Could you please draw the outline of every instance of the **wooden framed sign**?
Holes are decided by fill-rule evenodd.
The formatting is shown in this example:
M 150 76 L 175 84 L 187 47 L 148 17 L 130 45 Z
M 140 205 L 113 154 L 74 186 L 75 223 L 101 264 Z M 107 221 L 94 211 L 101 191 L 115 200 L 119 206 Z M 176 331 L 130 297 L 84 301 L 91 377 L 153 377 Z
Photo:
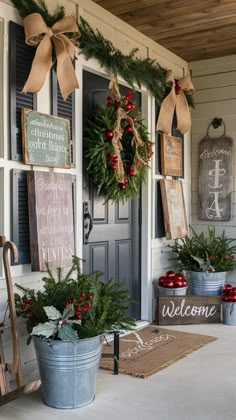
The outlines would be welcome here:
M 69 120 L 62 118 L 40 113 L 35 111 L 23 108 L 21 111 L 22 121 L 23 160 L 25 164 L 51 167 L 70 168 L 71 166 L 70 137 L 70 127 Z
M 208 136 L 201 141 L 199 147 L 199 220 L 218 221 L 229 221 L 232 217 L 232 202 L 233 180 L 233 140 L 224 135 L 219 138 L 213 139 L 208 137 Z
M 205 296 L 157 296 L 156 321 L 157 325 L 182 325 L 189 324 L 212 323 L 221 323 L 221 296 L 215 296 L 211 297 Z
M 183 145 L 183 140 L 180 138 L 172 136 L 165 134 L 160 134 L 161 148 L 161 171 L 162 175 L 166 176 L 170 176 L 183 177 L 183 153 L 182 149 Z
M 173 180 L 161 179 L 160 182 L 162 200 L 164 217 L 164 221 L 166 237 L 168 239 L 175 239 L 184 237 L 188 235 L 187 227 L 185 207 L 182 182 L 179 180 Z
M 72 179 L 71 175 L 51 172 L 28 171 L 27 173 L 28 193 L 29 221 L 30 233 L 30 247 L 32 271 L 45 271 L 46 267 L 44 262 L 48 262 L 49 267 L 53 269 L 60 267 L 67 267 L 71 266 L 72 260 L 72 255 L 74 255 L 74 229 L 73 216 L 72 193 Z

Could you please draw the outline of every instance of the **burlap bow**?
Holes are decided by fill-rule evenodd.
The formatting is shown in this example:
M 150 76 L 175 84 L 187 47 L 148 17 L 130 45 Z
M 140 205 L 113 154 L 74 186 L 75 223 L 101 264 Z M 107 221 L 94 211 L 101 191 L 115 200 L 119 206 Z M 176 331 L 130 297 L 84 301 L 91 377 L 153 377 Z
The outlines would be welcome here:
M 181 87 L 181 91 L 177 94 L 175 88 L 175 82 L 172 70 L 168 70 L 166 80 L 167 84 L 171 85 L 171 90 L 167 97 L 163 101 L 161 105 L 160 111 L 157 123 L 157 130 L 163 131 L 164 133 L 169 134 L 171 133 L 171 130 L 173 119 L 174 110 L 176 109 L 177 123 L 177 129 L 183 134 L 189 131 L 191 124 L 191 118 L 188 104 L 183 90 L 190 94 L 193 94 L 194 88 L 189 74 L 185 76 L 179 80 L 179 86 Z
M 75 52 L 75 40 L 77 40 L 79 36 L 79 30 L 75 20 L 72 16 L 65 17 L 56 23 L 50 28 L 48 27 L 39 13 L 34 13 L 27 16 L 24 20 L 24 24 L 26 43 L 29 45 L 38 47 L 37 48 L 30 73 L 23 89 L 23 93 L 32 92 L 38 92 L 44 84 L 46 76 L 52 65 L 52 41 L 54 45 L 57 61 L 57 77 L 61 93 L 65 101 L 69 94 L 75 89 L 79 87 L 73 65 L 71 60 L 74 58 Z
M 135 174 L 138 173 L 142 166 L 148 164 L 142 158 L 139 153 L 138 150 L 139 147 L 144 145 L 144 144 L 134 124 L 134 121 L 122 107 L 118 107 L 117 110 L 116 120 L 113 129 L 113 134 L 112 143 L 115 155 L 118 159 L 116 171 L 116 178 L 118 182 L 123 183 L 125 176 L 125 172 L 123 162 L 121 156 L 121 152 L 123 148 L 121 141 L 123 134 L 123 130 L 121 126 L 121 121 L 126 120 L 128 124 L 132 127 L 133 136 L 131 142 L 133 148 L 134 146 L 135 152 L 134 157 L 132 165 L 132 169 L 134 170 Z M 119 90 L 118 81 L 116 75 L 113 75 L 112 79 L 109 85 L 109 89 L 112 95 L 119 101 L 121 97 Z

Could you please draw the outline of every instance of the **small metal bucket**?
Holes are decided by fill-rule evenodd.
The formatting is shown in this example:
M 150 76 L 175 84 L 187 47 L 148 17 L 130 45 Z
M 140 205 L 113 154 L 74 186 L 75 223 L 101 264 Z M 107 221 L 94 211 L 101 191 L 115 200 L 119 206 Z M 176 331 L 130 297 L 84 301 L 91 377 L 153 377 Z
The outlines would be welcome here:
M 92 402 L 95 396 L 96 378 L 101 356 L 103 335 L 90 338 L 77 340 L 76 342 L 68 341 L 51 340 L 42 339 L 36 336 L 33 337 L 41 380 L 43 397 L 45 404 L 57 408 L 77 408 L 88 404 Z
M 186 295 L 187 290 L 188 286 L 184 287 L 174 288 L 167 288 L 159 286 L 158 285 L 159 295 L 164 296 L 179 296 Z
M 236 326 L 236 303 L 232 302 L 224 302 L 224 301 L 222 302 L 223 306 L 223 324 L 227 325 Z

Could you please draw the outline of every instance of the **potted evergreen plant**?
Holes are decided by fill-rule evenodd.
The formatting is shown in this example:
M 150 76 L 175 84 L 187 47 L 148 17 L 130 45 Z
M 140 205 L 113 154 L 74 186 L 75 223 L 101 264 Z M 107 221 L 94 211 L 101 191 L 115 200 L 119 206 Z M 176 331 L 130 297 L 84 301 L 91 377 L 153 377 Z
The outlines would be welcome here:
M 228 272 L 236 268 L 236 263 L 235 256 L 236 250 L 235 239 L 226 237 L 224 230 L 221 235 L 216 235 L 215 227 L 208 227 L 208 233 L 204 235 L 204 232 L 197 234 L 194 229 L 190 226 L 191 236 L 184 238 L 175 241 L 174 245 L 168 245 L 177 255 L 175 259 L 179 262 L 182 270 L 184 270 L 190 285 L 190 293 L 196 295 L 212 296 L 221 294 L 226 278 Z
M 42 385 L 43 398 L 45 403 L 50 406 L 60 408 L 74 408 L 89 404 L 94 399 L 97 370 L 101 356 L 104 333 L 108 331 L 131 329 L 135 324 L 134 320 L 128 315 L 128 309 L 131 301 L 122 283 L 117 283 L 110 279 L 106 284 L 101 279 L 102 273 L 82 274 L 80 270 L 80 261 L 78 257 L 73 257 L 72 266 L 64 276 L 62 269 L 58 268 L 56 275 L 47 267 L 47 274 L 43 279 L 43 290 L 32 290 L 17 285 L 23 294 L 15 294 L 15 300 L 17 315 L 26 319 L 27 329 L 34 343 Z

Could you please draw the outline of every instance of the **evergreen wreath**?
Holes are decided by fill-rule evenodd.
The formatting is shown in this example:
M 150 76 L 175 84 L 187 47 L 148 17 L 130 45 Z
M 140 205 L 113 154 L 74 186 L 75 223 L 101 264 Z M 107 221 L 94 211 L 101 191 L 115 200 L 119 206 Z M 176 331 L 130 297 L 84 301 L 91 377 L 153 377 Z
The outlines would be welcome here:
M 138 195 L 142 184 L 146 178 L 148 166 L 148 161 L 152 156 L 152 144 L 149 140 L 147 130 L 142 121 L 140 112 L 136 108 L 135 103 L 132 102 L 132 95 L 129 90 L 124 97 L 120 96 L 118 88 L 117 79 L 113 78 L 109 87 L 113 97 L 108 96 L 106 106 L 100 107 L 92 118 L 88 120 L 88 124 L 85 137 L 85 156 L 88 161 L 88 165 L 87 169 L 91 178 L 98 191 L 98 194 L 104 196 L 106 201 L 123 202 Z
M 166 78 L 167 70 L 163 68 L 153 59 L 147 58 L 142 60 L 134 55 L 138 52 L 138 48 L 132 50 L 128 55 L 124 55 L 119 49 L 115 48 L 111 41 L 105 39 L 101 32 L 97 30 L 93 30 L 86 20 L 81 17 L 78 24 L 80 32 L 80 38 L 79 43 L 74 42 L 80 49 L 86 59 L 94 58 L 98 60 L 101 66 L 114 74 L 119 74 L 129 85 L 133 87 L 135 83 L 140 87 L 143 85 L 148 89 L 159 105 L 161 104 L 163 100 L 169 93 L 171 88 L 166 82 Z M 21 17 L 24 18 L 30 14 L 35 13 L 39 13 L 49 27 L 65 16 L 65 8 L 59 4 L 53 16 L 51 15 L 44 0 L 11 0 L 14 5 L 17 9 Z M 193 96 L 184 91 L 189 106 L 193 108 Z

